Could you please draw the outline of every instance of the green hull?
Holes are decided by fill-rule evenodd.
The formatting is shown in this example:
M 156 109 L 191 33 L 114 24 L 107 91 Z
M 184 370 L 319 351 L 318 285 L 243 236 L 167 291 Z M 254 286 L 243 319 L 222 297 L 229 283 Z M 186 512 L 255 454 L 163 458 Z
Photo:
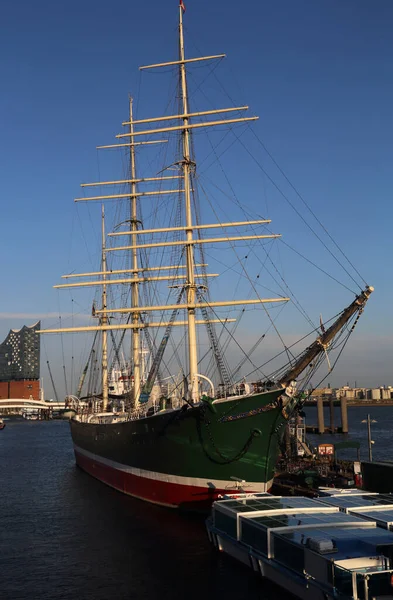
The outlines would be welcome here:
M 238 485 L 235 481 L 242 481 L 241 487 L 247 491 L 264 491 L 271 483 L 286 419 L 283 413 L 280 397 L 284 390 L 276 390 L 209 404 L 207 402 L 192 408 L 166 411 L 139 420 L 105 424 L 82 423 L 74 418 L 70 421 L 74 447 L 78 464 L 87 471 L 108 484 L 127 493 L 162 504 L 179 505 L 192 501 L 212 499 L 219 493 L 236 490 Z M 175 494 L 167 493 L 170 488 Z

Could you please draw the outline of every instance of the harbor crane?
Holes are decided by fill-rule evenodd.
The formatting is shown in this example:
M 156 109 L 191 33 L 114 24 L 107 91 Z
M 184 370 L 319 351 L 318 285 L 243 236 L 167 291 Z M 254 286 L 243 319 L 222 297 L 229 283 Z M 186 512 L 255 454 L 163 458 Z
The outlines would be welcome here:
M 51 381 L 54 393 L 56 400 L 56 402 L 59 402 L 59 400 L 53 377 L 52 374 L 49 362 L 47 359 L 47 365 Z

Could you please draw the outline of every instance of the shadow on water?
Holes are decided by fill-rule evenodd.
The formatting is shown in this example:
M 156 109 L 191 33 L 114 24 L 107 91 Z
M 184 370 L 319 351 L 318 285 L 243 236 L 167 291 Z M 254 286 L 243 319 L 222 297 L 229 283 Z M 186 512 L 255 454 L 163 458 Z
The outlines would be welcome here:
M 243 598 L 251 600 L 271 600 L 275 598 L 287 598 L 280 589 L 259 579 L 243 566 L 226 557 L 213 552 L 208 542 L 202 516 L 179 513 L 125 496 L 100 483 L 75 466 L 68 424 L 64 422 L 30 422 L 8 420 L 6 429 L 0 434 L 0 479 L 2 487 L 0 499 L 1 526 L 0 531 L 0 562 L 1 584 L 0 597 L 4 600 L 84 600 L 181 599 L 211 599 L 223 596 L 228 600 Z

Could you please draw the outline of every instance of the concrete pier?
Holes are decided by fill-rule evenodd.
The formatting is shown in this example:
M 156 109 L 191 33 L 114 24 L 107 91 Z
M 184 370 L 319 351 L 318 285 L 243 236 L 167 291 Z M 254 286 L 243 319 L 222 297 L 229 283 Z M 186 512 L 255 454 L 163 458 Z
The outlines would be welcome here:
M 348 413 L 347 400 L 345 397 L 341 397 L 340 407 L 341 409 L 341 415 L 342 433 L 348 433 Z

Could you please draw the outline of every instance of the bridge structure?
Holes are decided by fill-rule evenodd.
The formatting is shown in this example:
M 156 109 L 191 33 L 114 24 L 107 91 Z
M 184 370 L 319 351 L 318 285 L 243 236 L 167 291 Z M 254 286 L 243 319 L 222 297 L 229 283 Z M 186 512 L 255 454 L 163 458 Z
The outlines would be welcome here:
M 61 402 L 47 402 L 40 400 L 36 400 L 32 398 L 26 399 L 19 399 L 13 398 L 11 399 L 0 399 L 0 412 L 4 410 L 13 409 L 11 410 L 19 409 L 24 410 L 28 409 L 45 410 L 60 410 L 65 408 L 65 401 Z

